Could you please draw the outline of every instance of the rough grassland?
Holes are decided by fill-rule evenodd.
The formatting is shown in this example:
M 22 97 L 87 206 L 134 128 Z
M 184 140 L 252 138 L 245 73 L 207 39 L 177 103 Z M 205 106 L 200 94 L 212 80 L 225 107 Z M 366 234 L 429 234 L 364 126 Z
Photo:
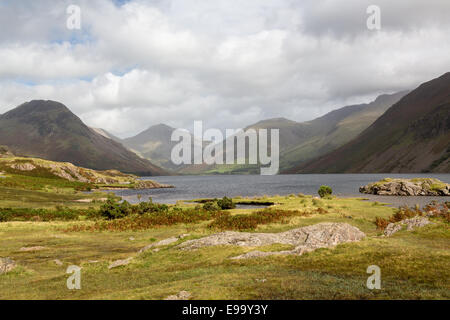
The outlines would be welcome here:
M 375 217 L 390 217 L 393 213 L 393 208 L 359 199 L 315 199 L 309 196 L 265 197 L 258 200 L 276 202 L 275 208 L 313 212 L 307 216 L 296 216 L 283 223 L 259 225 L 256 232 L 277 232 L 326 221 L 335 222 L 346 222 L 359 228 L 369 236 L 361 242 L 340 245 L 333 249 L 322 249 L 299 256 L 274 256 L 265 258 L 245 260 L 229 260 L 253 249 L 232 246 L 204 248 L 193 252 L 180 250 L 175 246 L 185 240 L 197 238 L 216 232 L 208 227 L 209 221 L 186 225 L 182 224 L 139 231 L 113 232 L 63 232 L 73 224 L 92 224 L 92 221 L 61 222 L 10 222 L 0 223 L 0 257 L 10 257 L 19 264 L 14 271 L 0 276 L 0 299 L 161 299 L 184 290 L 191 292 L 193 299 L 450 299 L 450 231 L 448 223 L 434 218 L 434 223 L 416 231 L 401 231 L 390 238 L 381 237 L 374 223 Z M 70 291 L 66 287 L 66 268 L 73 264 L 82 266 L 82 289 Z M 187 233 L 191 235 L 173 244 L 162 247 L 159 252 L 148 251 L 138 256 L 136 252 L 147 244 Z M 369 290 L 366 286 L 367 277 L 366 268 L 371 265 L 377 265 L 381 268 L 382 290 Z M 109 262 L 134 256 L 130 265 L 108 270 Z M 20 247 L 45 246 L 44 250 L 32 252 L 19 252 Z M 233 209 L 230 214 L 249 214 L 256 209 Z M 287 246 L 275 245 L 262 248 L 266 251 L 285 250 Z M 57 266 L 54 259 L 62 260 L 63 266 Z M 193 206 L 193 204 L 179 204 L 179 206 Z

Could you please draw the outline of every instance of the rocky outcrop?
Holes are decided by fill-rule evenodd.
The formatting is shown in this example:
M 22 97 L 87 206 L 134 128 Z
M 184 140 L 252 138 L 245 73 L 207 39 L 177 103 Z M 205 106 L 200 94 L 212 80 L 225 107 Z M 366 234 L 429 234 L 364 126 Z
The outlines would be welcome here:
M 216 234 L 203 238 L 184 242 L 179 247 L 185 250 L 191 250 L 203 247 L 225 245 L 234 245 L 244 247 L 255 247 L 276 244 L 284 244 L 296 246 L 293 250 L 270 252 L 253 251 L 240 256 L 235 257 L 232 259 L 238 259 L 260 257 L 271 255 L 285 255 L 289 254 L 302 255 L 303 253 L 312 251 L 321 248 L 333 247 L 341 243 L 361 241 L 366 235 L 357 228 L 345 223 L 320 223 L 318 224 L 295 229 L 280 233 L 258 233 L 224 232 Z
M 67 162 L 57 162 L 34 158 L 5 157 L 0 164 L 1 166 L 3 164 L 6 171 L 17 173 L 17 171 L 30 172 L 34 170 L 43 170 L 57 177 L 70 181 L 74 181 L 93 184 L 108 185 L 106 188 L 124 188 L 143 189 L 166 188 L 172 188 L 173 186 L 161 184 L 151 180 L 140 180 L 137 176 L 129 174 L 122 173 L 116 170 L 98 171 L 79 167 Z
M 411 231 L 417 228 L 420 228 L 427 225 L 431 223 L 428 219 L 427 217 L 422 217 L 418 216 L 413 218 L 403 220 L 399 222 L 395 223 L 390 223 L 386 228 L 384 234 L 386 236 L 391 236 L 395 233 L 401 230 L 402 230 L 403 226 L 406 226 L 406 231 Z
M 16 267 L 16 265 L 15 261 L 7 257 L 5 258 L 0 258 L 0 275 L 11 271 Z
M 360 187 L 359 192 L 367 194 L 397 196 L 450 196 L 450 185 L 433 178 L 400 179 L 390 179 L 389 178 Z

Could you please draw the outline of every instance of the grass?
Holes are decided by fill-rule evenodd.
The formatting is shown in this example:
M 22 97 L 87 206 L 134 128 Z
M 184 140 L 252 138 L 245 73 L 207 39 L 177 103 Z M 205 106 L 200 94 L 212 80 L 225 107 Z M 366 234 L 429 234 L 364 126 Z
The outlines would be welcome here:
M 450 299 L 450 223 L 444 219 L 433 219 L 433 223 L 415 231 L 400 231 L 390 238 L 382 237 L 374 222 L 377 217 L 388 220 L 396 213 L 396 209 L 377 203 L 355 198 L 340 198 L 332 197 L 320 199 L 307 195 L 271 196 L 232 199 L 236 202 L 271 204 L 268 209 L 234 209 L 209 213 L 194 204 L 181 202 L 162 211 L 139 214 L 133 213 L 121 219 L 108 220 L 89 214 L 91 205 L 97 213 L 102 203 L 77 204 L 76 199 L 87 198 L 98 199 L 106 195 L 101 193 L 87 195 L 70 187 L 57 186 L 50 182 L 39 189 L 0 186 L 0 207 L 4 216 L 9 215 L 8 221 L 0 223 L 0 257 L 9 257 L 17 262 L 18 266 L 14 271 L 0 276 L 0 299 L 161 299 L 184 290 L 191 292 L 194 299 Z M 183 241 L 199 238 L 224 230 L 244 230 L 252 232 L 280 232 L 321 222 L 345 222 L 357 227 L 368 235 L 363 241 L 339 245 L 333 249 L 321 249 L 299 256 L 272 256 L 264 258 L 234 261 L 229 258 L 251 251 L 256 248 L 233 246 L 209 247 L 191 251 L 180 250 L 176 245 Z M 82 289 L 71 291 L 66 286 L 68 265 L 82 266 Z M 369 290 L 365 284 L 369 275 L 365 272 L 370 264 L 381 267 L 382 290 Z M 188 237 L 163 247 L 157 252 L 150 251 L 137 255 L 138 251 L 147 244 L 188 233 Z M 129 265 L 110 270 L 106 268 L 112 261 L 134 257 Z M 258 248 L 263 251 L 291 250 L 289 246 L 277 244 Z M 45 250 L 22 252 L 20 247 L 43 246 Z M 10 220 L 29 220 L 41 216 L 40 221 L 14 221 Z M 54 259 L 62 260 L 63 266 L 56 265 Z

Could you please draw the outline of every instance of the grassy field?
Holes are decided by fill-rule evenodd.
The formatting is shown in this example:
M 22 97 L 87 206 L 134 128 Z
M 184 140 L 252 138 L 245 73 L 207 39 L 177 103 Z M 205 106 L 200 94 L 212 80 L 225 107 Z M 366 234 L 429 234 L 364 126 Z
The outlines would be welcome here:
M 253 231 L 264 232 L 278 232 L 322 222 L 345 222 L 357 227 L 368 235 L 363 241 L 339 245 L 333 249 L 321 249 L 299 256 L 280 256 L 243 260 L 232 260 L 228 258 L 250 251 L 255 248 L 229 246 L 204 248 L 194 251 L 182 251 L 176 246 L 183 241 L 198 238 L 221 231 L 211 227 L 212 218 L 186 223 L 159 225 L 141 230 L 73 231 L 73 226 L 91 226 L 99 222 L 80 215 L 74 221 L 24 222 L 11 221 L 0 223 L 0 257 L 10 257 L 19 265 L 12 271 L 0 276 L 0 299 L 162 299 L 183 290 L 191 292 L 193 299 L 450 299 L 450 231 L 448 221 L 433 219 L 434 223 L 414 231 L 401 231 L 389 238 L 383 237 L 373 222 L 376 217 L 389 218 L 394 212 L 394 208 L 360 199 L 316 199 L 311 196 L 291 195 L 252 199 L 238 198 L 234 202 L 273 202 L 275 210 L 296 210 L 305 214 L 290 216 L 282 221 L 258 225 Z M 20 204 L 20 197 L 28 207 L 51 206 L 60 202 L 77 208 L 84 205 L 70 202 L 85 194 L 65 192 L 58 193 L 40 190 L 21 194 L 1 195 L 0 207 Z M 66 285 L 68 265 L 82 266 L 81 290 L 68 290 Z M 369 290 L 366 286 L 367 277 L 366 268 L 374 264 L 381 268 L 382 290 Z M 151 243 L 187 233 L 187 238 L 161 248 L 156 252 L 151 250 L 137 255 L 138 250 Z M 112 261 L 134 257 L 129 265 L 112 269 L 107 268 Z M 227 209 L 232 216 L 252 215 L 257 209 Z M 265 251 L 276 251 L 290 249 L 285 245 L 273 245 L 257 249 Z M 44 250 L 23 252 L 20 247 L 44 246 Z M 197 204 L 178 203 L 179 210 L 193 209 Z M 98 208 L 101 202 L 88 205 Z M 55 259 L 61 260 L 62 265 L 55 264 Z

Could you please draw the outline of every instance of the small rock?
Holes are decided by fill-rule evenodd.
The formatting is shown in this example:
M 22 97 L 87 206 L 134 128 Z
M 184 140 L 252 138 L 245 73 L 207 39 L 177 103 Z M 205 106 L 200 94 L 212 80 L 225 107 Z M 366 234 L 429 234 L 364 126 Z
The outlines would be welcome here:
M 93 264 L 100 262 L 97 260 L 89 260 L 88 263 Z
M 128 265 L 131 262 L 132 258 L 126 258 L 128 259 L 120 260 L 115 261 L 108 266 L 108 269 L 116 268 L 116 267 Z
M 158 248 L 156 248 L 151 251 L 155 252 L 159 252 L 161 250 Z
M 416 228 L 420 228 L 425 226 L 429 224 L 431 222 L 425 217 L 413 217 L 415 218 L 407 219 L 403 220 L 401 223 L 406 225 L 408 231 L 414 230 Z
M 0 275 L 11 271 L 16 267 L 16 265 L 15 261 L 7 257 L 5 258 L 0 258 Z
M 57 264 L 58 266 L 62 266 L 63 264 L 63 262 L 58 259 L 56 259 L 54 260 L 55 264 Z
M 130 237 L 129 239 L 130 241 L 134 241 L 136 239 L 134 237 Z
M 403 225 L 406 225 L 407 229 L 407 231 L 411 231 L 415 229 L 416 228 L 420 228 L 431 223 L 428 219 L 427 217 L 418 217 L 420 216 L 412 218 L 403 220 L 399 222 L 395 223 L 389 223 L 384 232 L 385 236 L 390 236 L 397 232 L 401 230 Z
M 395 233 L 401 230 L 402 228 L 401 224 L 389 223 L 384 232 L 384 235 L 388 237 L 391 236 Z
M 191 297 L 191 293 L 187 291 L 180 291 L 179 293 L 175 295 L 171 295 L 165 298 L 164 300 L 187 300 Z
M 147 251 L 152 248 L 157 247 L 168 245 L 176 242 L 179 240 L 189 236 L 191 234 L 182 234 L 182 235 L 175 237 L 173 237 L 159 241 L 159 242 L 148 245 L 138 251 L 138 253 L 142 253 Z
M 267 281 L 267 279 L 254 279 L 258 282 L 259 282 L 263 283 Z
M 46 249 L 46 247 L 40 246 L 36 246 L 32 247 L 22 247 L 19 251 L 23 252 L 38 251 Z

